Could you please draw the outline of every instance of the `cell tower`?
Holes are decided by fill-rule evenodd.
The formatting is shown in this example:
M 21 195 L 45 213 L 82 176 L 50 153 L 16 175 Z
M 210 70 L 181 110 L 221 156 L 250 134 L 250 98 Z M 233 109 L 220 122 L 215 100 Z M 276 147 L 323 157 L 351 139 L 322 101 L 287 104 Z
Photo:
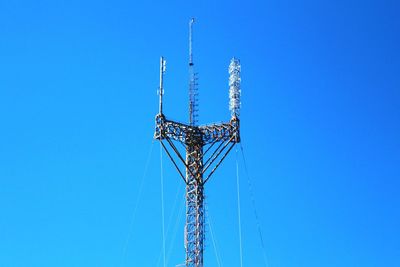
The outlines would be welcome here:
M 154 138 L 159 140 L 166 153 L 171 160 L 186 185 L 186 206 L 185 243 L 186 256 L 185 263 L 187 267 L 203 267 L 203 258 L 205 230 L 204 223 L 205 219 L 204 210 L 204 186 L 234 146 L 240 142 L 239 112 L 240 106 L 240 61 L 234 58 L 230 61 L 229 70 L 229 95 L 230 99 L 229 106 L 231 113 L 231 118 L 229 122 L 223 123 L 216 123 L 200 126 L 197 125 L 197 91 L 196 76 L 194 71 L 194 67 L 192 45 L 193 28 L 194 18 L 189 21 L 189 124 L 180 123 L 167 119 L 162 110 L 164 89 L 163 88 L 163 79 L 166 61 L 161 56 L 160 63 L 159 111 L 156 117 L 156 126 Z M 186 151 L 185 159 L 175 145 L 176 142 L 182 143 Z M 179 165 L 185 168 L 185 176 L 179 166 Z M 174 152 L 175 155 L 176 161 L 173 156 Z

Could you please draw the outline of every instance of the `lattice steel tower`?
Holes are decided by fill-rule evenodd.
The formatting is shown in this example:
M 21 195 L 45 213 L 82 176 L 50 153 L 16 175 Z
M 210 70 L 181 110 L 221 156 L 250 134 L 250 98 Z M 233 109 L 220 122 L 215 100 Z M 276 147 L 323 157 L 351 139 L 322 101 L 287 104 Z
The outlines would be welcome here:
M 204 186 L 237 142 L 240 142 L 239 120 L 240 98 L 240 61 L 234 58 L 230 61 L 229 70 L 229 106 L 231 113 L 231 118 L 229 122 L 197 126 L 197 119 L 198 108 L 197 99 L 197 78 L 194 70 L 194 66 L 192 48 L 192 31 L 194 19 L 191 19 L 189 23 L 189 124 L 185 124 L 166 119 L 163 113 L 163 79 L 166 63 L 162 56 L 160 62 L 159 112 L 156 116 L 156 126 L 154 138 L 159 140 L 167 154 L 173 163 L 186 186 L 186 209 L 185 242 L 186 257 L 185 262 L 186 266 L 202 267 L 204 246 L 205 228 L 204 223 L 205 219 L 204 208 Z M 186 157 L 184 158 L 174 143 L 179 142 L 185 146 Z M 185 176 L 178 165 L 182 164 L 185 169 Z M 171 149 L 177 158 L 177 160 L 174 159 Z M 167 140 L 167 145 L 163 142 Z

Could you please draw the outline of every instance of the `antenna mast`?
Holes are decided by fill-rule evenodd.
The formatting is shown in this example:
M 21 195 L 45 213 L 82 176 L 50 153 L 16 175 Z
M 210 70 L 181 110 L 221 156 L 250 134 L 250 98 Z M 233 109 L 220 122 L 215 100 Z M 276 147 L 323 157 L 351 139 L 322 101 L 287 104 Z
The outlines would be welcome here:
M 193 30 L 194 18 L 192 18 L 189 23 L 189 125 L 194 126 L 195 124 L 196 126 L 198 114 L 197 116 L 198 111 L 197 96 L 198 96 L 197 87 L 196 81 L 197 81 L 196 75 L 194 71 L 193 52 L 192 48 L 193 42 Z
M 192 38 L 193 28 L 194 18 L 192 18 L 189 23 L 189 66 L 192 66 L 193 65 L 193 61 L 192 44 L 192 40 L 193 42 Z
M 169 120 L 165 116 L 162 112 L 163 78 L 163 74 L 165 70 L 165 61 L 161 57 L 160 64 L 160 111 L 156 118 L 156 126 L 154 138 L 160 141 L 160 142 L 185 184 L 186 188 L 186 211 L 185 236 L 185 246 L 186 256 L 185 263 L 186 267 L 203 267 L 203 257 L 205 232 L 204 219 L 205 221 L 204 206 L 204 186 L 234 146 L 240 142 L 239 112 L 240 104 L 240 64 L 238 60 L 232 59 L 229 69 L 229 89 L 231 118 L 229 122 L 221 123 L 217 123 L 201 126 L 196 126 L 197 108 L 197 99 L 196 80 L 194 69 L 192 47 L 192 27 L 195 19 L 191 19 L 189 23 L 189 125 Z M 185 146 L 185 155 L 182 155 L 175 143 L 178 142 Z M 180 170 L 183 166 L 184 171 Z

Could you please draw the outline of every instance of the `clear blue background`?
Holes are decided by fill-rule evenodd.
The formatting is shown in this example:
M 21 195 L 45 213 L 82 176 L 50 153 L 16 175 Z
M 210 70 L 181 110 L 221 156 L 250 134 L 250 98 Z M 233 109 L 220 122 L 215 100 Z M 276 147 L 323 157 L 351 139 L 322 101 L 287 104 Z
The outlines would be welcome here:
M 0 267 L 161 266 L 161 217 L 159 144 L 152 141 L 157 103 L 159 56 L 167 57 L 167 71 L 165 79 L 165 114 L 172 119 L 187 121 L 187 69 L 188 21 L 193 16 L 198 19 L 194 27 L 194 62 L 200 78 L 200 123 L 229 120 L 228 102 L 227 67 L 232 56 L 240 57 L 242 64 L 242 140 L 252 184 L 269 267 L 303 267 L 338 266 L 345 267 L 400 266 L 400 109 L 399 4 L 395 1 L 274 1 L 35 1 L 1 0 L 0 5 Z M 207 208 L 222 266 L 239 266 L 239 247 L 236 198 L 235 155 L 234 151 L 206 187 Z M 169 267 L 184 261 L 183 226 L 184 185 L 164 154 L 166 250 Z M 244 266 L 265 266 L 242 158 L 239 153 Z M 218 266 L 208 226 L 205 259 L 206 266 Z M 147 160 L 149 168 L 144 175 Z

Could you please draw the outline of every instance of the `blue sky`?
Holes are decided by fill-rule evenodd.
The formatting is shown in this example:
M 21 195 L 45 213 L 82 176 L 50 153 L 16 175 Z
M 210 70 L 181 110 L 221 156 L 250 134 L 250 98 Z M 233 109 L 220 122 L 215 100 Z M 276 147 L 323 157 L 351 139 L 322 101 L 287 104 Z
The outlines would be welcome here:
M 167 72 L 165 78 L 165 114 L 172 119 L 187 122 L 188 44 L 188 20 L 194 16 L 194 62 L 199 75 L 200 123 L 229 120 L 227 64 L 232 56 L 238 57 L 242 64 L 242 143 L 253 188 L 251 193 L 248 187 L 242 158 L 238 153 L 240 173 L 243 246 L 243 266 L 265 266 L 251 200 L 254 194 L 269 267 L 364 266 L 400 266 L 399 198 L 400 156 L 400 100 L 399 5 L 394 1 L 122 1 L 14 1 L 2 0 L 0 7 L 0 267 L 161 266 L 161 244 L 160 163 L 159 144 L 152 141 L 157 103 L 159 55 L 167 58 Z M 208 213 L 222 266 L 239 266 L 239 245 L 236 200 L 235 154 L 233 151 L 206 187 Z M 184 185 L 164 154 L 166 236 L 168 267 L 184 261 L 182 208 L 184 197 Z M 205 257 L 206 266 L 218 266 L 209 229 Z

